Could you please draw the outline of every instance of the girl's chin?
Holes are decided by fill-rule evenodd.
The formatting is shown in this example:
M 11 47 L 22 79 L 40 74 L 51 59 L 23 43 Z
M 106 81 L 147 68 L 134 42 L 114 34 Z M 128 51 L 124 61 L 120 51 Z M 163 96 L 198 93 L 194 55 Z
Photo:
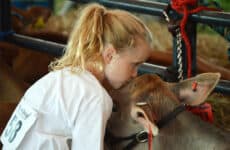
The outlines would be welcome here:
M 113 89 L 117 89 L 121 88 L 123 84 L 119 83 L 115 84 L 111 84 L 113 88 Z
M 110 86 L 111 85 L 113 89 L 119 89 L 123 87 L 129 83 L 128 81 L 124 81 L 124 82 L 121 81 L 119 82 L 114 83 L 116 82 L 110 82 Z
M 122 86 L 119 85 L 112 85 L 113 89 L 118 89 Z
M 120 89 L 126 86 L 129 82 L 125 82 L 123 83 L 118 84 L 120 85 L 117 84 L 116 88 L 113 89 Z

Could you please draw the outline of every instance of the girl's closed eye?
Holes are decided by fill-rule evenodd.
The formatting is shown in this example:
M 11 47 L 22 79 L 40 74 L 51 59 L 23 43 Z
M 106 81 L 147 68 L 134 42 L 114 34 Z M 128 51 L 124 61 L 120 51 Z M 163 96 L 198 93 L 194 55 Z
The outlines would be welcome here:
M 136 62 L 132 63 L 133 67 L 137 68 L 136 67 L 138 68 L 143 62 Z

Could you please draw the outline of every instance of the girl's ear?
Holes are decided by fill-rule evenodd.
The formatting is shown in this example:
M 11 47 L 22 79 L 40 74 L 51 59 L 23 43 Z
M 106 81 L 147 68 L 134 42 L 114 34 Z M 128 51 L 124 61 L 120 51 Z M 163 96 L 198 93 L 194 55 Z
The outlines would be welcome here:
M 112 46 L 114 45 L 108 44 L 110 45 L 107 45 L 102 53 L 103 58 L 105 63 L 108 63 L 106 64 L 110 63 L 113 57 L 116 53 L 116 49 Z
M 170 84 L 170 87 L 172 91 L 173 91 L 180 101 L 190 105 L 198 105 L 204 102 L 206 99 L 210 94 L 217 84 L 220 78 L 220 73 L 204 73 L 199 75 L 198 75 L 189 79 L 187 79 L 181 82 L 177 83 Z

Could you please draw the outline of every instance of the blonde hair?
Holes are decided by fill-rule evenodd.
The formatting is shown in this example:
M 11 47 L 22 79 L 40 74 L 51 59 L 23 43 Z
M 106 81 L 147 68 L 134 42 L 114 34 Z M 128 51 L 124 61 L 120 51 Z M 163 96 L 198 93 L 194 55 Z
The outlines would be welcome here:
M 128 12 L 116 9 L 112 10 L 106 8 L 98 4 L 91 4 L 83 9 L 82 13 L 73 30 L 68 42 L 65 53 L 62 57 L 58 59 L 53 62 L 49 66 L 51 70 L 57 70 L 61 69 L 65 67 L 70 67 L 73 72 L 77 67 L 81 70 L 85 69 L 87 63 L 91 63 L 101 67 L 103 64 L 102 56 L 101 54 L 106 44 L 112 44 L 114 48 L 120 52 L 127 48 L 135 47 L 135 41 L 137 36 L 142 38 L 151 45 L 152 41 L 151 33 L 145 25 L 136 17 Z

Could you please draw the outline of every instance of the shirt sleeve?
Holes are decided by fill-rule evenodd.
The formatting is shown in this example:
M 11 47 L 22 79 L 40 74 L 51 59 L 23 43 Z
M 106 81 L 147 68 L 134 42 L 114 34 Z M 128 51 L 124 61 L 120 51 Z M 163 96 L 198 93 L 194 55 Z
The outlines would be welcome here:
M 104 137 L 106 124 L 109 116 L 110 116 L 110 112 L 109 111 L 106 107 L 105 100 L 102 98 L 96 98 L 92 100 L 89 103 L 82 106 L 77 118 L 72 135 L 72 149 L 75 150 L 103 150 L 104 146 Z

